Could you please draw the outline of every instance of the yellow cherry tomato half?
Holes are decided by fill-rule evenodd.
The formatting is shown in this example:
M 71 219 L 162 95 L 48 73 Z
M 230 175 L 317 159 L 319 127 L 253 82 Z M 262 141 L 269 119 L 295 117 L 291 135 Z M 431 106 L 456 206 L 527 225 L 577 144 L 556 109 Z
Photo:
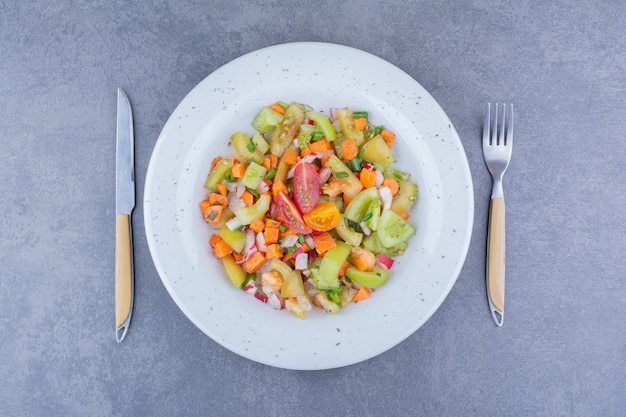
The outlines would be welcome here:
M 312 229 L 318 231 L 327 231 L 332 229 L 337 226 L 340 220 L 340 213 L 335 204 L 331 202 L 324 202 L 319 204 L 311 211 L 303 216 L 306 225 Z

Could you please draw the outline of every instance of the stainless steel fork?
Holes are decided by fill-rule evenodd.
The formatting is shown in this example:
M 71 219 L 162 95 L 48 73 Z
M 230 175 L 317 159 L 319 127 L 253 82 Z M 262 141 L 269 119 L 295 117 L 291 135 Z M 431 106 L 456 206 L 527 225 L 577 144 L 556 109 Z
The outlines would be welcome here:
M 513 142 L 513 103 L 509 106 L 508 117 L 506 104 L 503 104 L 501 121 L 498 122 L 498 106 L 496 102 L 493 117 L 493 125 L 491 125 L 492 116 L 491 111 L 491 106 L 489 102 L 484 124 L 483 137 L 483 154 L 485 162 L 493 179 L 493 185 L 490 204 L 489 217 L 486 269 L 486 281 L 488 300 L 491 314 L 497 326 L 502 326 L 504 315 L 505 261 L 505 209 L 502 179 L 510 161 Z

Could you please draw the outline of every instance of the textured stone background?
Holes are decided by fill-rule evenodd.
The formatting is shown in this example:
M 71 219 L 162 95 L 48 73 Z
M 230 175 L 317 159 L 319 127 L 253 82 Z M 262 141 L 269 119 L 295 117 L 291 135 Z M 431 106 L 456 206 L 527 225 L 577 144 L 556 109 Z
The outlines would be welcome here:
M 103 1 L 0 1 L 0 415 L 7 416 L 330 416 L 415 416 L 419 415 L 546 416 L 623 415 L 626 405 L 626 263 L 624 259 L 626 213 L 626 3 L 615 1 L 428 2 L 424 1 L 165 1 L 143 2 Z M 259 48 L 290 41 L 325 41 L 353 46 L 382 57 L 409 73 L 435 97 L 453 122 L 462 139 L 472 171 L 476 198 L 474 232 L 465 267 L 444 304 L 419 331 L 383 355 L 343 369 L 312 372 L 286 371 L 251 362 L 224 349 L 194 327 L 168 295 L 153 266 L 143 230 L 142 199 L 146 168 L 157 136 L 176 105 L 201 79 L 232 59 Z M 516 103 L 516 145 L 505 183 L 507 199 L 507 309 L 505 326 L 496 329 L 487 310 L 484 283 L 485 238 L 490 178 L 481 158 L 480 137 L 485 102 L 498 100 Z M 136 274 L 136 305 L 128 338 L 117 345 L 113 332 L 115 91 L 118 84 L 128 92 L 134 107 L 136 140 L 137 206 L 134 216 Z

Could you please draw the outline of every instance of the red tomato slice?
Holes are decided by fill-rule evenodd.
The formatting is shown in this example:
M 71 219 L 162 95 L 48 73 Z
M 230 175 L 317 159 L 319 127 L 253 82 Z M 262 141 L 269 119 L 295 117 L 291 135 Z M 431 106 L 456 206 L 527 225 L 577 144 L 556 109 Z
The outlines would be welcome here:
M 293 201 L 286 193 L 280 191 L 276 197 L 278 208 L 284 223 L 289 227 L 299 233 L 306 234 L 310 234 L 313 230 L 305 224 L 301 215 Z
M 309 213 L 318 203 L 320 195 L 320 181 L 318 173 L 313 164 L 306 162 L 301 162 L 294 168 L 293 187 L 293 195 L 296 206 L 301 214 Z

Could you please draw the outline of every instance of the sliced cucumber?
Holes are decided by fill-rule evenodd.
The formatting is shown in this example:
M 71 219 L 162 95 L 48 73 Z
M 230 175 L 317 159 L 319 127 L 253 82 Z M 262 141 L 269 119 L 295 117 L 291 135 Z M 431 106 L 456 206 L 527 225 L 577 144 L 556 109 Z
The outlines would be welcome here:
M 399 190 L 392 200 L 391 209 L 392 210 L 400 215 L 408 211 L 417 199 L 418 193 L 418 186 L 412 182 L 404 181 L 405 182 L 399 181 Z
M 386 208 L 382 213 L 377 230 L 378 236 L 382 245 L 388 248 L 396 246 L 404 242 L 407 242 L 409 238 L 415 234 L 415 229 L 398 214 L 394 211 Z
M 255 162 L 251 162 L 246 169 L 244 175 L 242 179 L 242 184 L 247 187 L 253 189 L 257 188 L 267 172 L 267 170 L 264 166 L 260 165 Z
M 377 255 L 383 253 L 391 257 L 395 257 L 401 255 L 408 247 L 408 242 L 403 242 L 395 246 L 388 248 L 382 245 L 378 237 L 378 233 L 376 231 L 369 236 L 365 237 L 362 242 L 363 247 L 369 250 Z
M 252 122 L 252 126 L 260 133 L 265 133 L 271 130 L 275 126 L 282 121 L 283 115 L 266 106 L 262 108 Z
M 246 234 L 239 230 L 231 230 L 227 227 L 223 227 L 218 231 L 218 235 L 224 239 L 224 240 L 235 252 L 240 253 L 244 249 L 246 241 Z
M 341 190 L 350 197 L 354 197 L 362 190 L 363 186 L 359 180 L 347 166 L 335 155 L 331 155 L 325 165 L 332 171 L 334 177 L 340 181 Z
M 335 229 L 338 235 L 347 243 L 353 246 L 358 247 L 361 243 L 363 239 L 363 234 L 355 231 L 350 228 L 347 224 L 345 219 L 343 215 L 342 215 L 338 224 Z
M 225 270 L 228 277 L 235 286 L 240 288 L 246 279 L 246 273 L 241 266 L 237 264 L 231 256 L 226 256 L 221 258 L 222 264 Z
M 387 143 L 381 135 L 377 135 L 362 146 L 362 159 L 366 161 L 386 167 L 395 161 L 395 159 Z
M 284 279 L 280 291 L 281 298 L 291 298 L 299 296 L 305 296 L 306 294 L 303 283 L 300 271 L 295 270 L 283 276 Z
M 398 181 L 408 181 L 408 180 L 410 176 L 408 173 L 405 173 L 389 166 L 385 168 L 384 167 L 383 174 L 385 178 L 390 178 L 394 179 Z
M 381 214 L 381 210 L 382 206 L 380 199 L 376 199 L 371 201 L 364 216 L 362 220 L 368 228 L 369 227 L 373 231 L 377 230 Z
M 258 133 L 253 134 L 252 141 L 256 147 L 261 153 L 265 154 L 267 153 L 269 149 L 269 145 L 261 134 L 257 132 Z
M 391 272 L 387 269 L 376 264 L 373 271 L 362 271 L 352 266 L 348 267 L 346 271 L 346 276 L 359 284 L 368 288 L 378 288 L 385 284 Z
M 245 161 L 253 160 L 259 164 L 263 164 L 264 156 L 260 150 L 255 147 L 254 151 L 250 151 L 249 146 L 251 142 L 251 138 L 248 134 L 241 132 L 235 132 L 231 138 L 231 142 L 238 156 Z
M 210 172 L 204 184 L 204 188 L 214 191 L 216 191 L 216 185 L 221 182 L 230 171 L 233 165 L 232 160 L 222 159 L 215 166 Z
M 363 132 L 359 130 L 354 127 L 353 114 L 352 110 L 348 108 L 337 109 L 337 118 L 339 121 L 343 135 L 346 138 L 355 140 L 357 146 L 361 146 L 364 141 L 364 137 Z
M 339 271 L 351 252 L 352 246 L 344 242 L 338 241 L 336 247 L 328 251 L 323 258 L 318 270 L 312 270 L 312 275 L 319 290 L 324 290 L 338 288 L 340 284 L 338 279 Z
M 300 104 L 293 102 L 288 105 L 283 118 L 270 133 L 269 144 L 271 153 L 279 157 L 283 155 L 284 152 L 295 136 L 306 115 L 304 107 Z
M 240 208 L 241 209 L 236 210 L 235 215 L 243 225 L 248 225 L 257 219 L 262 217 L 269 209 L 271 198 L 266 194 L 262 194 L 259 198 L 252 206 Z
M 344 212 L 344 217 L 349 220 L 359 223 L 363 219 L 371 204 L 375 201 L 380 201 L 380 195 L 378 189 L 375 187 L 370 187 L 358 193 L 347 206 Z
M 327 141 L 332 142 L 337 138 L 337 134 L 328 117 L 320 113 L 312 111 L 308 111 L 307 114 L 308 118 L 314 121 L 319 128 L 323 134 Z

